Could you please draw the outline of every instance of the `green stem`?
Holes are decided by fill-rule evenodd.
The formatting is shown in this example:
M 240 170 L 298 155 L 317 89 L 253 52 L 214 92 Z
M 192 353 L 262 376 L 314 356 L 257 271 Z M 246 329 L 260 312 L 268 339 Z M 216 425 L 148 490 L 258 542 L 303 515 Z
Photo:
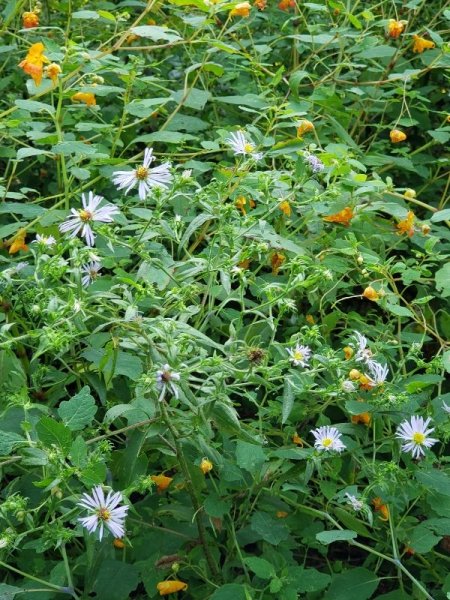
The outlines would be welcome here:
M 0 560 L 0 566 L 1 566 L 22 576 L 26 578 L 46 586 L 48 591 L 51 589 L 59 592 L 60 593 L 72 595 L 74 598 L 78 598 L 74 594 L 73 590 L 60 586 L 50 583 L 46 581 L 24 572 L 9 565 Z

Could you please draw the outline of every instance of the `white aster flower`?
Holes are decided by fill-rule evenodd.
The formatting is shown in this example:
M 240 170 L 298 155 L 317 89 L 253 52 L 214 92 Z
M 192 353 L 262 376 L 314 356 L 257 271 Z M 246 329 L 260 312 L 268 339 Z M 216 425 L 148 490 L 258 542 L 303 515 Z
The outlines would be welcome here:
M 96 280 L 99 275 L 99 272 L 101 268 L 101 264 L 96 261 L 92 261 L 82 266 L 82 273 L 84 274 L 81 281 L 83 287 L 87 287 Z
M 173 395 L 178 399 L 178 392 L 177 388 L 174 383 L 175 382 L 180 380 L 180 374 L 172 370 L 169 364 L 164 364 L 162 369 L 158 370 L 156 374 L 157 386 L 161 393 L 159 399 L 160 402 L 164 399 L 167 389 L 169 388 Z
M 101 542 L 105 525 L 115 538 L 123 538 L 125 534 L 124 522 L 129 508 L 128 506 L 118 506 L 123 498 L 121 492 L 117 492 L 109 491 L 106 500 L 103 490 L 101 486 L 96 486 L 91 490 L 91 495 L 84 493 L 81 500 L 77 505 L 88 510 L 91 514 L 87 517 L 77 519 L 82 523 L 82 525 L 91 533 L 95 532 L 100 526 L 99 537 Z
M 374 387 L 383 385 L 389 373 L 389 369 L 388 369 L 387 365 L 382 365 L 374 361 L 369 362 L 370 380 L 370 384 Z
M 446 413 L 450 413 L 450 406 L 449 406 L 444 402 L 446 401 L 443 401 L 442 408 Z
M 261 160 L 263 154 L 259 152 L 255 152 L 256 145 L 250 140 L 249 141 L 241 130 L 236 132 L 232 133 L 230 138 L 225 139 L 225 142 L 230 146 L 233 151 L 235 155 L 241 155 L 245 156 L 250 155 L 253 159 L 257 160 Z
M 88 195 L 88 200 L 82 193 L 82 204 L 83 208 L 79 210 L 71 209 L 71 214 L 65 222 L 60 225 L 59 230 L 63 233 L 70 232 L 70 237 L 75 237 L 80 231 L 82 237 L 84 237 L 88 246 L 94 246 L 95 236 L 91 226 L 92 222 L 99 222 L 108 223 L 113 221 L 113 216 L 119 213 L 119 209 L 115 205 L 107 204 L 102 207 L 98 207 L 104 197 L 94 195 L 92 191 Z
M 311 349 L 307 346 L 303 346 L 297 344 L 295 348 L 291 348 L 287 349 L 288 352 L 291 358 L 290 359 L 293 365 L 296 366 L 307 367 L 311 356 Z
M 158 187 L 167 188 L 173 178 L 170 172 L 170 163 L 167 162 L 157 167 L 150 168 L 150 165 L 154 159 L 152 148 L 146 148 L 144 152 L 144 157 L 143 164 L 132 171 L 117 171 L 113 173 L 113 182 L 120 190 L 125 188 L 125 195 L 133 188 L 138 186 L 138 192 L 140 200 L 145 200 L 152 187 Z
M 356 387 L 354 384 L 351 380 L 346 380 L 342 382 L 341 387 L 343 391 L 349 393 L 354 392 L 356 391 Z
M 51 247 L 56 244 L 56 240 L 52 235 L 48 236 L 37 234 L 35 240 L 31 243 L 36 243 L 42 246 Z
M 345 496 L 347 497 L 348 504 L 352 506 L 353 509 L 357 512 L 363 509 L 364 505 L 364 503 L 360 500 L 356 498 L 357 497 L 346 492 Z
M 396 437 L 404 441 L 401 448 L 405 452 L 411 452 L 413 458 L 417 459 L 425 455 L 423 447 L 429 448 L 439 440 L 427 436 L 434 431 L 434 428 L 426 429 L 431 422 L 431 418 L 427 418 L 425 422 L 423 418 L 424 417 L 412 416 L 410 421 L 406 420 L 402 423 L 401 423 L 396 432 Z
M 354 336 L 356 340 L 356 351 L 355 360 L 358 362 L 364 362 L 369 365 L 372 361 L 372 357 L 373 355 L 371 351 L 367 346 L 367 338 L 361 334 L 357 331 L 354 331 Z
M 316 429 L 311 431 L 311 432 L 315 438 L 314 446 L 320 450 L 329 451 L 334 450 L 338 452 L 342 452 L 345 448 L 345 446 L 341 440 L 341 433 L 334 427 L 327 426 L 323 426 Z

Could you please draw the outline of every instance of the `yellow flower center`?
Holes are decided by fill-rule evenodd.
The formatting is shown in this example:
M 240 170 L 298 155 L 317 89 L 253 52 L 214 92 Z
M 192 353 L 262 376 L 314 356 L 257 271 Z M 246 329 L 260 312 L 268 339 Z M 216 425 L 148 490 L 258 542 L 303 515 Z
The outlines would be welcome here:
M 139 180 L 144 180 L 147 178 L 149 170 L 145 167 L 143 166 L 141 166 L 137 168 L 135 172 L 136 178 Z
M 98 518 L 104 521 L 108 521 L 111 517 L 111 514 L 109 510 L 105 508 L 100 508 L 97 513 Z
M 334 441 L 330 438 L 324 438 L 322 441 L 322 446 L 327 447 L 331 446 L 333 442 Z
M 413 434 L 412 439 L 415 443 L 421 445 L 425 441 L 426 437 L 423 433 L 417 432 Z
M 302 352 L 297 350 L 297 351 L 294 352 L 294 356 L 295 360 L 303 360 L 304 356 Z
M 249 153 L 253 152 L 254 148 L 253 144 L 247 143 L 244 145 L 244 148 L 245 152 Z
M 92 218 L 92 214 L 90 211 L 82 209 L 82 210 L 79 211 L 79 215 L 80 219 L 84 222 L 87 222 L 91 220 Z

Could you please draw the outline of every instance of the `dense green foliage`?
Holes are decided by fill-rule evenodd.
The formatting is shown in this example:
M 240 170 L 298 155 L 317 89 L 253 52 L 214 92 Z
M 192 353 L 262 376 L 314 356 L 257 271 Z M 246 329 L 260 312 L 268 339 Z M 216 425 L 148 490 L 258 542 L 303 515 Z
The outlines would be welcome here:
M 256 0 L 255 5 L 217 0 L 116 0 L 47 0 L 37 7 L 22 0 L 0 2 L 0 197 L 0 534 L 1 600 L 117 600 L 155 598 L 165 590 L 158 582 L 179 581 L 171 597 L 198 600 L 443 600 L 450 597 L 450 471 L 448 455 L 450 396 L 444 386 L 450 367 L 450 265 L 449 160 L 448 74 L 450 47 L 446 43 L 450 14 L 444 2 L 389 0 L 363 2 Z M 88 516 L 79 499 L 98 485 L 122 494 L 128 509 L 125 538 L 89 533 L 79 520 Z M 141 182 L 152 174 L 164 183 L 140 194 L 117 181 L 127 170 Z M 107 217 L 96 220 L 92 203 L 81 212 L 81 194 L 102 195 Z M 410 440 L 404 429 L 413 416 L 431 419 L 428 431 L 414 420 Z M 70 237 L 69 212 L 85 231 Z M 155 161 L 143 164 L 145 149 L 152 147 Z M 96 516 L 108 527 L 111 513 Z M 243 134 L 241 152 L 232 139 Z

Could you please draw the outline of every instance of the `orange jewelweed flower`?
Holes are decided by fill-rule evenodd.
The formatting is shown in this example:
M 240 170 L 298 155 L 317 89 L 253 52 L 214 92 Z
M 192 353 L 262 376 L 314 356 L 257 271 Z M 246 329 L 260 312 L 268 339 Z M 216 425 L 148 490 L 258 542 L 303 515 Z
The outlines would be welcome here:
M 58 78 L 58 75 L 62 72 L 61 68 L 58 64 L 54 63 L 50 63 L 45 69 L 45 75 L 51 79 L 55 86 Z
M 315 320 L 313 316 L 314 315 L 308 314 L 305 318 L 306 322 L 310 325 L 314 325 L 315 324 Z
M 245 217 L 246 213 L 245 207 L 247 204 L 247 199 L 242 195 L 236 199 L 235 204 L 236 208 L 238 208 Z M 249 199 L 248 204 L 249 208 L 251 209 L 255 207 L 256 205 L 255 201 L 253 199 Z
M 289 513 L 285 511 L 277 511 L 276 513 L 276 517 L 279 518 L 284 518 L 288 517 Z
M 361 377 L 361 373 L 356 369 L 353 369 L 349 372 L 349 376 L 350 380 L 357 380 Z
M 96 104 L 96 99 L 94 94 L 89 92 L 77 92 L 70 98 L 74 102 L 82 102 L 84 103 L 88 106 L 95 106 Z
M 243 2 L 238 4 L 230 11 L 229 16 L 232 17 L 236 16 L 245 17 L 249 17 L 251 6 L 249 2 Z
M 323 218 L 324 221 L 338 223 L 342 224 L 345 226 L 349 226 L 351 220 L 354 216 L 353 210 L 349 207 L 345 207 L 344 209 L 334 214 Z
M 313 131 L 315 129 L 314 124 L 310 121 L 306 119 L 301 119 L 297 124 L 297 137 L 301 137 L 306 133 Z
M 25 243 L 26 233 L 26 229 L 20 229 L 16 235 L 13 239 L 10 245 L 9 250 L 9 254 L 14 254 L 20 251 L 20 250 L 24 251 L 28 251 L 28 247 Z
M 24 12 L 22 16 L 23 26 L 23 27 L 28 29 L 37 27 L 39 24 L 39 15 L 34 12 Z
M 288 217 L 290 217 L 292 212 L 290 203 L 286 200 L 285 200 L 281 202 L 278 207 L 281 211 L 283 213 Z
M 406 234 L 410 237 L 414 236 L 414 226 L 415 216 L 413 211 L 408 211 L 406 218 L 398 222 L 396 226 L 399 235 Z
M 271 257 L 272 274 L 277 275 L 281 266 L 282 266 L 286 259 L 285 255 L 281 254 L 282 253 L 275 252 Z
M 301 437 L 296 433 L 293 434 L 292 441 L 293 443 L 302 447 L 303 447 L 304 443 Z
M 122 539 L 118 538 L 115 538 L 113 542 L 113 546 L 118 549 L 122 549 L 126 546 Z
M 288 9 L 290 8 L 294 8 L 295 6 L 295 0 L 280 0 L 279 5 L 278 3 L 278 8 L 284 11 L 290 10 Z
M 435 46 L 434 42 L 431 41 L 419 36 L 415 35 L 413 35 L 413 40 L 414 40 L 412 49 L 414 53 L 422 53 L 424 50 L 434 48 Z
M 348 346 L 347 346 L 343 348 L 344 356 L 346 360 L 350 360 L 353 356 L 354 355 L 354 351 L 352 347 Z
M 407 139 L 407 135 L 403 132 L 397 129 L 393 129 L 395 130 L 391 130 L 389 134 L 391 142 L 394 143 L 398 143 L 403 141 Z
M 200 467 L 201 470 L 205 475 L 210 472 L 213 468 L 213 463 L 209 460 L 207 458 L 203 458 L 201 462 Z
M 389 509 L 387 505 L 383 504 L 383 500 L 379 497 L 372 499 L 372 503 L 374 507 L 375 511 L 380 513 L 380 519 L 384 521 L 388 521 L 389 519 Z
M 32 45 L 28 51 L 26 58 L 18 66 L 23 69 L 24 72 L 31 76 L 37 87 L 41 84 L 43 73 L 43 65 L 50 63 L 49 59 L 43 54 L 45 49 L 44 44 L 39 42 Z
M 351 418 L 351 422 L 355 424 L 361 423 L 367 426 L 369 425 L 371 421 L 371 417 L 370 413 L 366 412 L 356 415 L 352 415 Z
M 380 297 L 379 293 L 371 286 L 369 286 L 364 289 L 362 296 L 367 299 L 373 301 L 377 301 Z
M 405 26 L 408 23 L 405 21 L 398 21 L 394 19 L 390 19 L 388 23 L 387 30 L 388 36 L 395 39 L 399 37 L 404 30 Z
M 267 0 L 256 0 L 254 1 L 254 5 L 258 10 L 262 11 L 266 8 L 267 4 Z
M 151 480 L 156 484 L 158 492 L 161 492 L 167 489 L 171 483 L 173 479 L 173 478 L 161 474 L 159 475 L 153 475 L 151 476 Z
M 158 583 L 156 587 L 159 592 L 160 596 L 168 595 L 180 591 L 185 591 L 188 589 L 188 585 L 182 581 L 176 580 L 169 580 L 167 581 L 163 581 Z

